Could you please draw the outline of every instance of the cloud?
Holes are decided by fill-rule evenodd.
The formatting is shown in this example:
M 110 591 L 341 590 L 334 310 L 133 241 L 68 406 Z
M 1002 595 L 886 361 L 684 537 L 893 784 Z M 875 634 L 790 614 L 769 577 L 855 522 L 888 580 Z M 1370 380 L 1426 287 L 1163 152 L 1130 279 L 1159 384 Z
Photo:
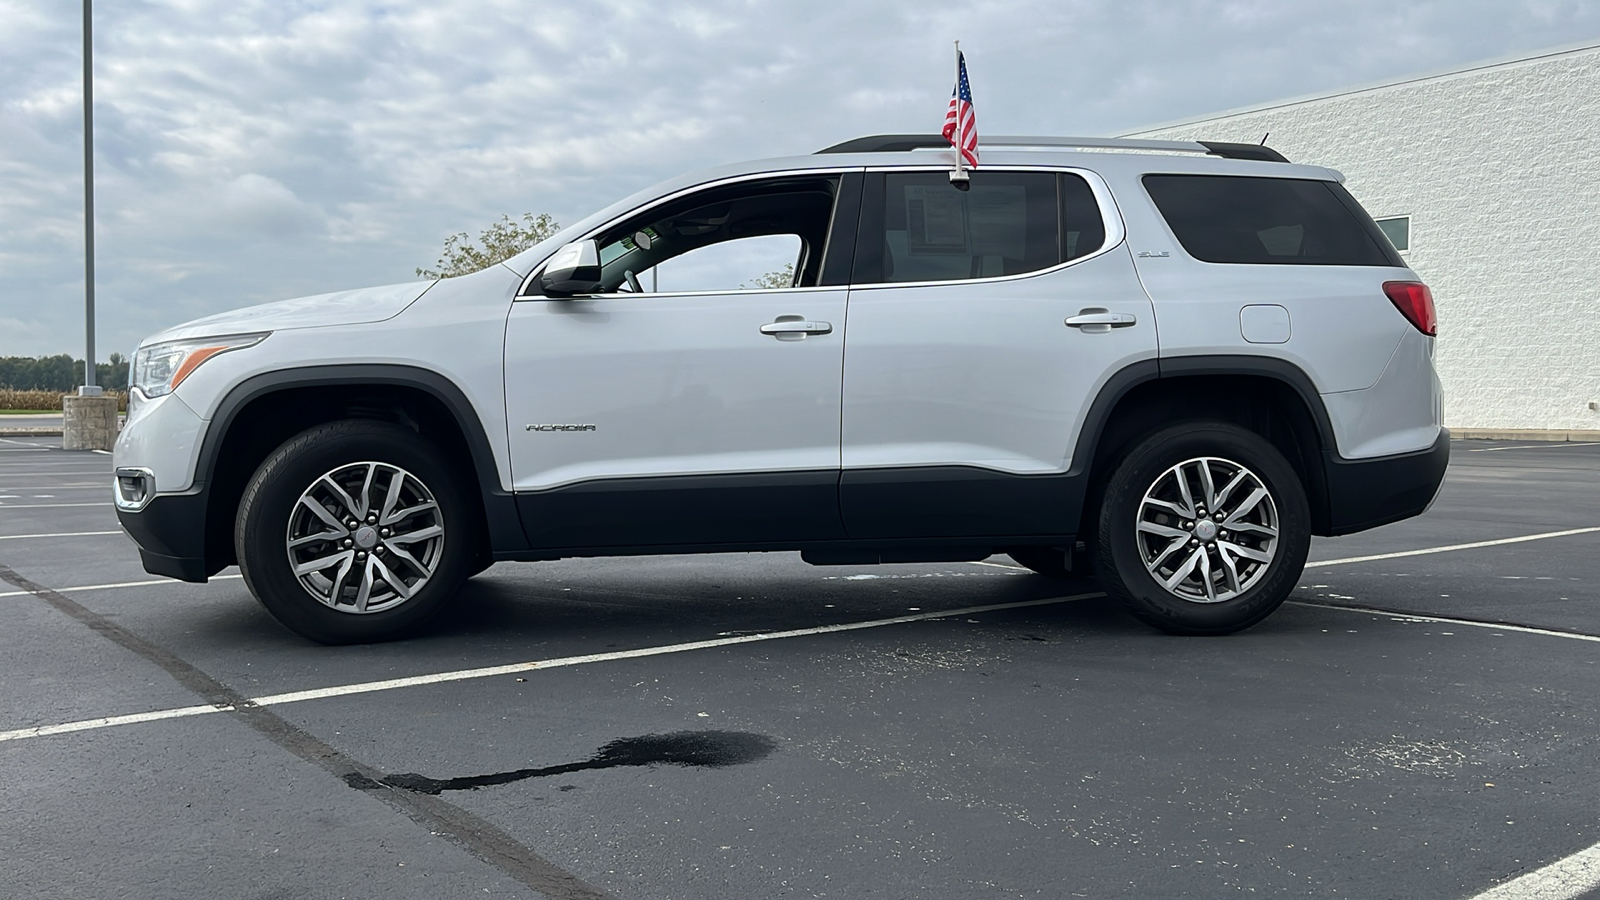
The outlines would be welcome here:
M 1327 0 L 1313 16 L 1293 0 L 923 0 L 817 4 L 793 0 L 702 0 L 690 5 L 627 0 L 457 0 L 127 0 L 96 7 L 96 165 L 102 346 L 129 348 L 143 335 L 183 319 L 253 302 L 402 279 L 436 258 L 445 236 L 479 230 L 503 214 L 548 211 L 567 223 L 641 187 L 689 169 L 742 159 L 803 153 L 865 133 L 937 130 L 950 89 L 953 37 L 967 50 L 982 128 L 989 133 L 1103 133 L 1600 35 L 1600 7 L 1557 0 Z M 60 352 L 78 346 L 81 332 L 82 244 L 77 6 L 47 0 L 0 0 L 0 255 L 0 354 Z
M 247 173 L 236 177 L 221 188 L 218 207 L 219 219 L 238 231 L 282 238 L 315 227 L 323 217 L 320 211 L 305 203 L 283 184 L 271 178 L 255 173 Z

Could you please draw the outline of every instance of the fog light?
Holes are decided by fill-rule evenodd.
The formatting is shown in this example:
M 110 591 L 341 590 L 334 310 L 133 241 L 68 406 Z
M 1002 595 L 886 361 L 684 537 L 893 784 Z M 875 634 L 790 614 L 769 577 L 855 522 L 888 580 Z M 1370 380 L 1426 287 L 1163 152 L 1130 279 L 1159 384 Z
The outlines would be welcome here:
M 154 492 L 154 474 L 148 469 L 135 467 L 126 467 L 115 470 L 115 502 L 119 509 L 136 512 L 143 509 L 148 503 Z

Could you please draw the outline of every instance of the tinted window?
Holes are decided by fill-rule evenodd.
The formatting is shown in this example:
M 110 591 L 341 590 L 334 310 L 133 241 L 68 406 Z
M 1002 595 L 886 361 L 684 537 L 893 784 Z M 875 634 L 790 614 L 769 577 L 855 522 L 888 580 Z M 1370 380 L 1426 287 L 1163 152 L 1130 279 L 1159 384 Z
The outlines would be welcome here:
M 1197 259 L 1215 263 L 1404 266 L 1373 222 L 1340 185 L 1327 181 L 1227 176 L 1185 175 L 1146 175 L 1143 180 L 1147 190 L 1186 252 Z
M 1081 178 L 1042 172 L 972 172 L 969 190 L 956 190 L 945 172 L 886 173 L 874 176 L 863 210 L 854 281 L 861 283 L 945 281 L 1021 274 L 1044 269 L 1099 249 L 1104 241 L 1103 220 L 1088 186 Z

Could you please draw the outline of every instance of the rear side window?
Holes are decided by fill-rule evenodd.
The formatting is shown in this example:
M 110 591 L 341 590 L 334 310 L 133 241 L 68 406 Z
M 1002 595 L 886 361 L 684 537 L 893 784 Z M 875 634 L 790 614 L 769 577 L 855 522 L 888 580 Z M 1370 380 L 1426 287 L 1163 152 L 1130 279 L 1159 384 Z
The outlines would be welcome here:
M 969 191 L 956 190 L 945 171 L 877 174 L 870 176 L 863 208 L 853 282 L 858 284 L 948 281 L 1016 275 L 1041 270 L 1100 249 L 1106 239 L 1102 217 L 1088 184 L 1078 176 L 1043 172 L 972 171 Z
M 1342 186 L 1328 181 L 1255 177 L 1169 174 L 1144 176 L 1143 184 L 1186 252 L 1203 262 L 1220 263 L 1326 265 L 1396 267 L 1404 266 L 1371 219 Z

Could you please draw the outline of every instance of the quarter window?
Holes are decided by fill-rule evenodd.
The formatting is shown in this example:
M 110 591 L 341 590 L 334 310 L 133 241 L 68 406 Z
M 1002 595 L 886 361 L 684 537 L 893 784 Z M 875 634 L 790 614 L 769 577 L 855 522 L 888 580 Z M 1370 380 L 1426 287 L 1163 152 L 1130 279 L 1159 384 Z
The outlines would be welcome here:
M 869 185 L 864 205 L 853 281 L 858 284 L 942 281 L 1008 276 L 1041 270 L 1100 249 L 1106 235 L 1100 212 L 1086 181 L 1076 176 L 1043 172 L 973 171 L 968 191 L 955 188 L 944 171 L 878 174 Z
M 1185 251 L 1198 260 L 1214 263 L 1331 265 L 1399 267 L 1404 265 L 1373 222 L 1342 186 L 1328 181 L 1260 177 L 1162 174 L 1144 176 L 1143 184 Z

